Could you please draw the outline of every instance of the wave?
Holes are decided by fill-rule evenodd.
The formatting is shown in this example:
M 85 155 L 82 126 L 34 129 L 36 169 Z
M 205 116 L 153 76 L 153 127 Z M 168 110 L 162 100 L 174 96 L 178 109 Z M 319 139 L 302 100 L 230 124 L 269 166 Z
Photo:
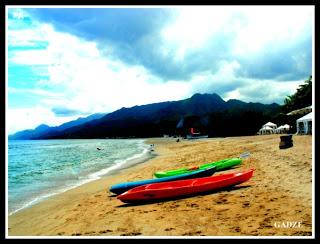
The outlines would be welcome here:
M 55 195 L 60 194 L 67 191 L 75 188 L 90 182 L 97 180 L 106 175 L 117 170 L 121 170 L 122 168 L 129 167 L 136 164 L 143 162 L 147 159 L 147 154 L 149 151 L 148 145 L 144 143 L 144 139 L 139 143 L 139 147 L 143 151 L 121 160 L 117 160 L 112 164 L 105 168 L 93 173 L 91 173 L 86 176 L 78 177 L 78 181 L 70 184 L 59 189 L 56 189 L 50 192 L 45 193 L 35 197 L 31 200 L 21 204 L 18 208 L 11 211 L 8 215 L 11 215 L 21 210 L 31 206 L 44 200 Z

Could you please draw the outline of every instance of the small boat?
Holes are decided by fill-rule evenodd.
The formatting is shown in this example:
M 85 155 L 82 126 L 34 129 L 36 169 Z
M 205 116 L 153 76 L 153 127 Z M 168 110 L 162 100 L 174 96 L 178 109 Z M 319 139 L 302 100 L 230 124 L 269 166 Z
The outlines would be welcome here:
M 254 169 L 248 169 L 250 170 L 245 170 L 231 173 L 227 173 L 208 177 L 198 178 L 159 183 L 149 184 L 137 187 L 127 191 L 116 197 L 123 202 L 128 203 L 132 203 L 144 201 L 151 201 L 159 199 L 164 199 L 171 198 L 205 192 L 211 191 L 231 186 L 237 185 L 244 182 L 248 180 L 252 177 Z
M 208 138 L 208 135 L 201 135 L 201 133 L 199 132 L 195 132 L 195 128 L 190 128 L 190 133 L 186 135 L 186 139 L 197 139 Z
M 200 169 L 189 172 L 182 174 L 171 176 L 160 178 L 156 178 L 138 181 L 129 182 L 125 182 L 113 185 L 110 187 L 110 191 L 116 194 L 120 194 L 133 188 L 139 186 L 147 184 L 163 182 L 171 181 L 201 177 L 205 177 L 210 176 L 215 173 L 217 167 L 213 166 L 212 167 L 204 169 Z
M 186 137 L 186 139 L 192 140 L 193 139 L 201 139 L 208 138 L 208 135 L 192 135 L 188 134 Z
M 191 172 L 198 169 L 204 169 L 209 168 L 213 166 L 216 166 L 216 171 L 219 171 L 227 169 L 235 166 L 240 164 L 242 162 L 241 158 L 227 158 L 229 159 L 225 159 L 209 163 L 200 165 L 201 166 L 187 167 L 173 170 L 165 171 L 159 171 L 154 173 L 154 176 L 158 178 L 166 177 L 176 175 L 183 174 L 189 172 Z

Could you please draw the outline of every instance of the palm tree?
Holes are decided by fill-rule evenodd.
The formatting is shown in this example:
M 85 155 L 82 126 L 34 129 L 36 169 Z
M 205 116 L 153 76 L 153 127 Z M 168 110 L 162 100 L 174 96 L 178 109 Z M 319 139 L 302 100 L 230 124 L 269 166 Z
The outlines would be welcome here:
M 312 76 L 308 76 L 310 77 L 306 80 L 304 84 L 300 85 L 295 94 L 287 96 L 284 100 L 284 105 L 282 106 L 282 110 L 286 113 L 287 113 L 293 110 L 309 106 L 312 104 Z

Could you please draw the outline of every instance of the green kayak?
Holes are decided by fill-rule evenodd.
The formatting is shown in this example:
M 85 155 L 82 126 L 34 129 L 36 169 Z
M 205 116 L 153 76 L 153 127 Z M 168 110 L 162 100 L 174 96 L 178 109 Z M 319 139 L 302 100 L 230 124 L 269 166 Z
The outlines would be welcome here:
M 209 168 L 213 166 L 216 166 L 216 171 L 219 171 L 227 169 L 237 165 L 241 163 L 243 161 L 239 158 L 227 158 L 229 159 L 225 159 L 209 163 L 200 165 L 201 166 L 187 167 L 173 170 L 165 171 L 159 171 L 154 173 L 155 178 L 159 178 L 171 176 L 182 174 L 195 170 L 200 169 L 204 169 Z

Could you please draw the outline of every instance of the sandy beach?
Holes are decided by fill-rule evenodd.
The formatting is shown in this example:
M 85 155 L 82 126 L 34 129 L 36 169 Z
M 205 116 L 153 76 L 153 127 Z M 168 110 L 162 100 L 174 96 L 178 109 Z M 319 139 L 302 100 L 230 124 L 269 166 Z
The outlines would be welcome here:
M 143 163 L 134 166 L 52 197 L 35 205 L 8 216 L 8 236 L 159 236 L 208 236 L 312 236 L 312 136 L 293 135 L 293 147 L 279 150 L 280 135 L 274 135 L 257 136 L 218 138 L 213 138 L 189 141 L 184 139 L 177 143 L 175 138 L 158 138 L 148 139 L 146 143 L 153 144 L 157 156 Z M 111 185 L 126 181 L 132 181 L 152 178 L 154 172 L 201 164 L 231 157 L 237 157 L 244 152 L 250 152 L 251 156 L 243 161 L 241 165 L 236 168 L 216 173 L 217 174 L 255 167 L 254 176 L 248 181 L 230 190 L 221 190 L 217 192 L 141 205 L 124 204 L 119 200 L 108 190 Z M 289 229 L 283 225 L 289 222 L 297 224 Z

